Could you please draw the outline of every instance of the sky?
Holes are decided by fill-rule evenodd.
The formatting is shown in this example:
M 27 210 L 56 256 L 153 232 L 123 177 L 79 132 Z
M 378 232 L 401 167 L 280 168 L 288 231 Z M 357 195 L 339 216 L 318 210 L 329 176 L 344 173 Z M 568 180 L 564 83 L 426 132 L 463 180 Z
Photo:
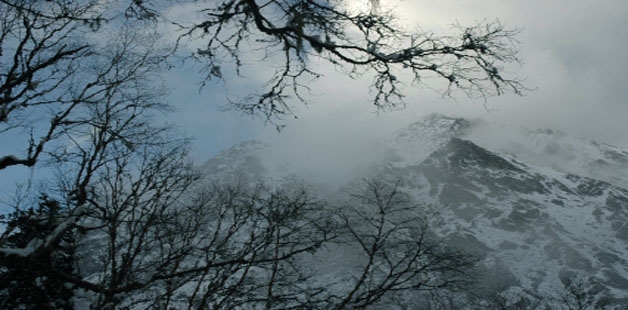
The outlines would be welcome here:
M 507 27 L 523 29 L 517 38 L 521 43 L 520 57 L 524 63 L 519 67 L 514 67 L 516 75 L 525 78 L 525 85 L 534 89 L 522 97 L 511 95 L 489 98 L 488 103 L 459 96 L 454 100 L 443 98 L 439 93 L 424 87 L 406 87 L 405 92 L 408 106 L 403 110 L 378 113 L 370 103 L 368 93 L 369 79 L 353 81 L 331 69 L 321 69 L 325 76 L 313 85 L 314 93 L 308 106 L 295 103 L 298 120 L 287 120 L 285 129 L 280 132 L 258 120 L 235 112 L 221 112 L 220 108 L 224 103 L 224 89 L 228 90 L 231 95 L 238 92 L 238 81 L 227 81 L 208 86 L 201 92 L 188 71 L 173 73 L 171 101 L 179 108 L 173 119 L 188 133 L 195 136 L 194 156 L 201 160 L 210 158 L 222 149 L 240 141 L 252 139 L 263 139 L 297 154 L 321 153 L 325 150 L 332 150 L 334 155 L 349 159 L 355 158 L 379 138 L 432 112 L 455 116 L 481 118 L 489 121 L 531 128 L 552 128 L 561 130 L 573 135 L 628 147 L 628 89 L 625 75 L 628 68 L 628 2 L 621 0 L 574 0 L 570 1 L 546 0 L 517 1 L 511 0 L 380 1 L 381 5 L 399 14 L 401 21 L 411 29 L 417 25 L 436 34 L 449 34 L 453 23 L 471 25 L 481 21 L 499 21 Z M 254 75 L 266 68 L 250 68 L 248 75 Z
M 381 7 L 399 14 L 400 22 L 410 29 L 417 27 L 440 35 L 453 34 L 452 24 L 471 25 L 484 21 L 498 20 L 508 28 L 522 29 L 517 38 L 520 42 L 522 65 L 513 67 L 514 74 L 525 79 L 524 84 L 533 90 L 521 97 L 512 94 L 489 98 L 488 102 L 470 99 L 460 95 L 453 100 L 425 87 L 408 86 L 405 90 L 407 107 L 398 111 L 378 112 L 370 102 L 368 92 L 370 79 L 352 80 L 330 68 L 319 67 L 325 76 L 311 85 L 315 92 L 307 106 L 295 102 L 296 120 L 288 119 L 283 123 L 288 126 L 280 132 L 258 119 L 235 112 L 221 112 L 225 90 L 231 95 L 248 90 L 242 81 L 232 80 L 211 84 L 199 93 L 197 81 L 189 73 L 199 69 L 187 69 L 171 75 L 172 102 L 179 108 L 173 119 L 187 133 L 195 137 L 193 156 L 201 162 L 214 156 L 221 150 L 241 141 L 255 139 L 268 140 L 277 152 L 310 172 L 332 171 L 320 177 L 337 177 L 340 170 L 365 164 L 392 132 L 434 112 L 457 117 L 479 118 L 489 122 L 533 129 L 552 128 L 574 135 L 628 148 L 628 86 L 625 74 L 628 70 L 628 0 L 533 0 L 527 1 L 505 0 L 457 0 L 435 1 L 420 0 L 404 1 L 380 0 Z M 260 67 L 247 68 L 247 75 L 262 78 L 268 68 Z M 355 0 L 353 5 L 367 7 L 367 0 Z
M 522 65 L 514 68 L 516 76 L 525 78 L 525 85 L 534 90 L 521 97 L 512 94 L 490 98 L 486 103 L 459 96 L 454 100 L 443 98 L 439 93 L 424 87 L 409 86 L 405 89 L 407 108 L 398 111 L 378 112 L 370 102 L 369 91 L 370 79 L 353 80 L 324 65 L 318 67 L 325 77 L 312 84 L 313 93 L 307 106 L 298 103 L 294 104 L 298 119 L 287 119 L 281 132 L 261 120 L 233 111 L 221 111 L 227 97 L 251 91 L 246 81 L 229 78 L 211 83 L 199 92 L 199 82 L 202 77 L 198 66 L 187 65 L 171 71 L 166 79 L 170 92 L 169 100 L 178 110 L 163 120 L 177 125 L 187 134 L 195 137 L 192 155 L 200 164 L 235 143 L 253 139 L 269 141 L 276 152 L 308 171 L 319 173 L 321 178 L 335 177 L 368 162 L 392 132 L 413 122 L 430 113 L 438 112 L 449 116 L 479 118 L 492 122 L 530 128 L 549 128 L 558 129 L 575 136 L 593 139 L 628 148 L 628 87 L 626 76 L 628 69 L 628 0 L 441 0 L 379 0 L 381 7 L 393 10 L 410 30 L 418 26 L 437 35 L 452 34 L 452 24 L 472 25 L 478 22 L 498 20 L 507 27 L 523 29 L 517 38 L 520 42 Z M 17 177 L 27 178 L 34 172 L 23 169 L 4 172 L 0 184 L 5 192 Z M 246 76 L 262 79 L 267 76 L 269 68 L 261 63 L 247 68 Z M 170 14 L 186 14 L 201 7 L 200 2 L 195 2 L 195 7 L 171 7 Z M 367 0 L 355 0 L 352 4 L 358 7 L 367 7 Z M 194 50 L 196 46 L 192 43 L 188 48 Z

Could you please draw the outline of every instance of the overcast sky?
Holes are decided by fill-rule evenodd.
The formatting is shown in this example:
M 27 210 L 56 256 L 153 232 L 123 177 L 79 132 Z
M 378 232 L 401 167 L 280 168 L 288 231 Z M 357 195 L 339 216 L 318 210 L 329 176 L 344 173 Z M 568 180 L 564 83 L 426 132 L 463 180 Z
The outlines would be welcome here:
M 423 0 L 395 1 L 380 0 L 382 5 L 396 9 L 407 26 L 419 25 L 423 30 L 433 30 L 435 34 L 446 34 L 451 31 L 450 24 L 470 25 L 483 20 L 492 21 L 498 19 L 508 27 L 524 29 L 518 38 L 521 42 L 521 57 L 525 63 L 516 72 L 526 79 L 526 85 L 536 89 L 523 98 L 513 95 L 491 98 L 486 107 L 480 101 L 459 97 L 457 101 L 444 99 L 437 93 L 425 88 L 406 88 L 408 107 L 401 111 L 377 113 L 368 101 L 368 81 L 352 81 L 331 70 L 323 71 L 326 76 L 314 85 L 316 94 L 308 106 L 297 105 L 298 120 L 286 122 L 287 128 L 278 134 L 272 126 L 266 127 L 258 120 L 232 112 L 218 112 L 218 106 L 223 103 L 224 97 L 220 92 L 227 88 L 232 93 L 237 92 L 237 82 L 211 86 L 199 94 L 197 85 L 189 82 L 189 74 L 178 72 L 172 76 L 173 93 L 171 99 L 179 108 L 175 121 L 196 138 L 194 155 L 203 161 L 222 149 L 240 141 L 257 138 L 268 140 L 299 156 L 314 152 L 327 159 L 332 156 L 322 150 L 333 150 L 333 156 L 349 159 L 358 157 L 373 144 L 372 137 L 380 137 L 431 112 L 438 112 L 453 116 L 479 117 L 491 121 L 535 128 L 555 128 L 577 136 L 602 140 L 612 144 L 628 146 L 628 87 L 625 76 L 628 66 L 628 0 L 532 0 L 528 1 L 508 0 L 454 0 L 432 1 Z
M 490 98 L 486 106 L 480 101 L 458 97 L 456 101 L 441 98 L 440 94 L 425 88 L 406 88 L 408 107 L 400 111 L 377 113 L 369 102 L 368 87 L 370 80 L 351 80 L 332 70 L 320 69 L 326 76 L 313 85 L 315 94 L 307 107 L 296 103 L 297 120 L 286 120 L 287 128 L 279 133 L 271 126 L 266 126 L 259 120 L 233 112 L 221 112 L 220 108 L 225 102 L 225 89 L 231 94 L 250 93 L 250 85 L 238 80 L 228 80 L 223 83 L 211 84 L 202 91 L 198 92 L 198 67 L 184 67 L 171 73 L 167 81 L 171 90 L 170 101 L 180 110 L 168 119 L 179 125 L 186 133 L 195 137 L 193 155 L 201 163 L 234 143 L 252 139 L 263 139 L 271 142 L 278 153 L 290 158 L 311 171 L 325 170 L 341 174 L 347 166 L 356 166 L 369 160 L 369 154 L 376 152 L 381 140 L 395 130 L 433 112 L 454 116 L 481 118 L 490 121 L 532 128 L 555 128 L 577 136 L 599 140 L 628 148 L 628 87 L 625 76 L 628 69 L 628 1 L 622 0 L 444 0 L 440 1 L 426 0 L 379 0 L 383 6 L 395 9 L 409 29 L 417 25 L 438 35 L 450 33 L 452 24 L 470 25 L 483 20 L 499 20 L 508 27 L 524 29 L 518 37 L 521 42 L 521 57 L 525 63 L 517 71 L 518 75 L 526 78 L 526 85 L 536 89 L 523 98 L 512 95 Z M 250 68 L 246 75 L 264 78 L 268 68 Z M 29 175 L 22 170 L 4 175 Z M 355 4 L 363 4 L 368 0 L 359 0 Z M 183 15 L 190 10 L 179 10 Z

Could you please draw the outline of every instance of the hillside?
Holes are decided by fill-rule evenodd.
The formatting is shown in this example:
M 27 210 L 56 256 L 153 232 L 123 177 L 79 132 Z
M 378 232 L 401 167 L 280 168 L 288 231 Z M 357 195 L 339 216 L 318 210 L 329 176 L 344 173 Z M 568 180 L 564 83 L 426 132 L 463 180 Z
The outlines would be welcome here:
M 417 209 L 433 223 L 433 229 L 447 244 L 479 258 L 478 272 L 481 276 L 475 286 L 475 292 L 525 295 L 532 299 L 558 294 L 562 287 L 576 279 L 586 284 L 585 289 L 595 293 L 597 306 L 628 304 L 628 189 L 628 151 L 615 147 L 574 137 L 552 130 L 502 129 L 481 122 L 435 115 L 431 115 L 398 131 L 390 138 L 383 157 L 372 163 L 369 174 L 380 179 L 400 181 L 400 189 L 414 200 Z M 248 142 L 227 150 L 208 162 L 203 169 L 217 175 L 224 173 L 225 162 L 229 162 L 229 175 L 239 171 L 257 179 L 277 178 L 276 173 L 270 173 L 278 164 L 264 159 L 264 149 L 259 142 Z M 331 200 L 347 198 L 347 190 L 361 181 L 357 179 L 332 193 L 323 194 Z M 500 131 L 500 139 L 493 139 L 485 132 Z M 353 254 L 346 253 L 335 258 L 342 261 Z

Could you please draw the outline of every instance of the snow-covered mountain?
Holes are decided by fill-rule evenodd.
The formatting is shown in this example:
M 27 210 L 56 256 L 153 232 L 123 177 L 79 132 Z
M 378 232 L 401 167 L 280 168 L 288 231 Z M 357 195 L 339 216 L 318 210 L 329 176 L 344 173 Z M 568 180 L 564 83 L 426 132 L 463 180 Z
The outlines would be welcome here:
M 530 130 L 488 125 L 481 121 L 431 115 L 398 131 L 390 138 L 383 157 L 372 163 L 369 174 L 386 179 L 401 180 L 401 189 L 415 199 L 418 207 L 433 220 L 437 234 L 450 244 L 480 258 L 478 269 L 483 276 L 477 290 L 492 291 L 504 290 L 536 296 L 547 296 L 559 290 L 565 282 L 575 278 L 583 280 L 596 294 L 603 304 L 628 304 L 628 151 L 608 145 L 574 137 L 552 130 Z M 257 179 L 277 178 L 277 171 L 290 174 L 266 156 L 269 146 L 259 142 L 246 142 L 226 150 L 203 166 L 204 171 L 212 175 L 245 174 Z
M 558 130 L 546 129 L 531 130 L 525 129 L 514 130 L 499 126 L 478 126 L 470 135 L 470 139 L 486 148 L 500 153 L 512 155 L 526 162 L 533 163 L 537 165 L 551 167 L 557 170 L 579 175 L 586 176 L 605 181 L 628 189 L 628 174 L 625 169 L 628 165 L 628 150 L 591 140 L 570 136 Z
M 224 176 L 235 177 L 243 177 L 254 180 L 262 180 L 269 172 L 269 161 L 265 160 L 270 146 L 266 143 L 256 140 L 252 140 L 239 143 L 228 148 L 209 160 L 200 167 L 200 171 L 211 178 L 224 177 Z

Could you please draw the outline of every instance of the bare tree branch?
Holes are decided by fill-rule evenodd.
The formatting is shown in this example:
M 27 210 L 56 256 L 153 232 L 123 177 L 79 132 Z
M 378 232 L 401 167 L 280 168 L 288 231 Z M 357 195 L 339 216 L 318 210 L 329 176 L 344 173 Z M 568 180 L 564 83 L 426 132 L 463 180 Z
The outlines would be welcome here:
M 339 301 L 334 305 L 334 309 L 363 308 L 375 305 L 385 297 L 394 299 L 393 295 L 413 292 L 447 290 L 456 290 L 466 286 L 468 279 L 468 275 L 473 265 L 473 257 L 449 248 L 438 242 L 436 237 L 431 235 L 426 221 L 422 219 L 418 213 L 419 207 L 415 206 L 399 189 L 399 182 L 393 183 L 373 179 L 365 183 L 361 193 L 355 196 L 361 202 L 353 207 L 345 207 L 341 217 L 345 227 L 349 233 L 348 244 L 357 243 L 365 262 L 357 266 L 357 273 L 351 284 L 351 289 L 343 295 L 334 296 Z
M 283 63 L 269 80 L 265 89 L 258 93 L 253 93 L 240 101 L 231 102 L 232 107 L 250 114 L 263 115 L 266 120 L 273 122 L 293 113 L 290 106 L 292 99 L 304 101 L 302 94 L 308 79 L 315 79 L 321 76 L 311 59 L 319 59 L 345 70 L 352 79 L 365 75 L 374 77 L 371 89 L 373 93 L 373 103 L 380 109 L 393 108 L 404 104 L 400 78 L 404 72 L 412 73 L 415 82 L 423 83 L 425 77 L 436 77 L 448 83 L 443 95 L 451 96 L 458 90 L 471 97 L 486 98 L 511 92 L 521 96 L 526 89 L 518 78 L 509 77 L 505 65 L 519 62 L 516 36 L 520 30 L 509 30 L 499 22 L 480 23 L 469 27 L 456 26 L 460 33 L 456 36 L 437 36 L 431 33 L 410 33 L 395 25 L 395 19 L 393 14 L 377 10 L 361 13 L 352 13 L 346 10 L 345 1 L 304 0 L 300 1 L 284 0 L 258 1 L 254 0 L 224 0 L 214 4 L 207 4 L 205 20 L 188 28 L 183 36 L 200 35 L 206 43 L 205 48 L 197 50 L 196 57 L 208 65 L 208 78 L 221 75 L 215 70 L 224 59 L 222 55 L 232 58 L 239 71 L 243 63 L 241 53 L 246 45 L 264 50 L 269 60 L 278 57 L 283 58 Z

